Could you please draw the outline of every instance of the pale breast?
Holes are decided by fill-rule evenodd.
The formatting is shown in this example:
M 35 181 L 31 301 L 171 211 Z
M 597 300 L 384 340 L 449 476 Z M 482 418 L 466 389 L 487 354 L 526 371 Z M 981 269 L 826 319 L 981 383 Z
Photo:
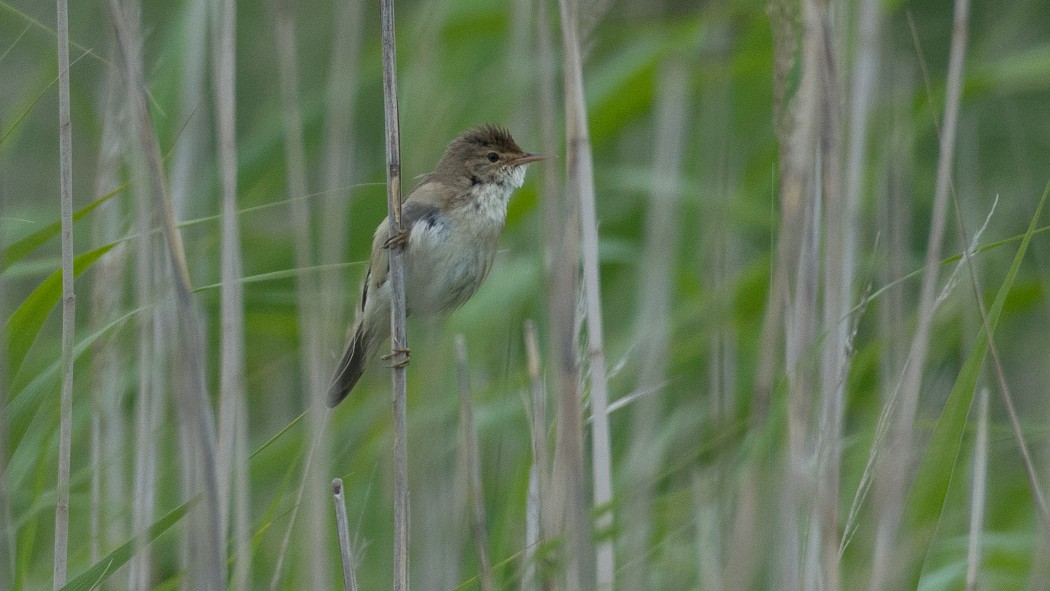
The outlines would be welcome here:
M 419 222 L 413 227 L 406 252 L 406 292 L 409 313 L 417 315 L 446 314 L 465 303 L 478 289 L 491 267 L 505 216 L 505 202 L 502 216 L 497 215 L 498 204 L 474 200 L 443 216 L 433 219 Z M 470 211 L 477 203 L 477 211 Z

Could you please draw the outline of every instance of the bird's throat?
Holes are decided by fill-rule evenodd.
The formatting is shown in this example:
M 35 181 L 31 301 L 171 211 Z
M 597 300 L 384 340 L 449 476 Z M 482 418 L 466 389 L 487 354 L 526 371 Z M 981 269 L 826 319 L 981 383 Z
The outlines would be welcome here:
M 510 196 L 515 187 L 509 183 L 497 182 L 486 182 L 472 186 L 470 190 L 472 194 L 467 207 L 473 210 L 470 214 L 502 228 L 506 218 L 507 206 Z

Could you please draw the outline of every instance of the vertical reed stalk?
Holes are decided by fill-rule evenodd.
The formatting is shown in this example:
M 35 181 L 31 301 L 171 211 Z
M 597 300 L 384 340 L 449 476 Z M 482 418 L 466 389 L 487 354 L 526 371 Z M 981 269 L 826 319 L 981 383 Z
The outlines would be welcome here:
M 98 562 L 102 549 L 116 545 L 117 541 L 128 538 L 126 502 L 130 495 L 126 487 L 125 462 L 112 460 L 122 455 L 127 445 L 122 386 L 125 369 L 125 347 L 119 338 L 111 335 L 96 340 L 92 345 L 92 462 L 91 507 L 92 562 Z M 106 75 L 104 121 L 94 188 L 94 196 L 102 196 L 119 184 L 120 157 L 125 148 L 120 126 L 123 119 L 119 107 L 120 74 L 116 68 L 109 68 Z M 93 332 L 101 330 L 125 305 L 124 290 L 115 286 L 124 286 L 127 249 L 122 243 L 98 262 L 91 292 L 90 317 Z M 93 217 L 93 244 L 104 244 L 117 240 L 122 230 L 120 204 L 111 201 L 102 205 Z
M 550 471 L 539 474 L 541 479 L 549 474 L 550 486 L 538 488 L 543 505 L 540 526 L 545 539 L 560 539 L 564 576 L 570 588 L 583 588 L 580 578 L 589 573 L 581 570 L 580 561 L 590 553 L 590 523 L 585 500 L 583 445 L 584 440 L 577 354 L 578 317 L 577 308 L 579 235 L 579 202 L 570 199 L 562 189 L 561 175 L 557 166 L 544 166 L 543 171 L 544 250 L 543 262 L 548 284 L 546 303 L 547 344 L 555 377 L 554 384 L 556 434 L 553 464 Z M 542 151 L 546 154 L 558 154 L 556 85 L 557 67 L 547 2 L 536 1 L 537 52 L 539 71 L 539 93 Z M 545 573 L 540 584 L 554 586 L 553 573 Z
M 841 320 L 849 317 L 854 301 L 854 279 L 856 272 L 856 245 L 861 241 L 856 224 L 860 187 L 854 187 L 852 191 L 843 191 L 842 170 L 843 132 L 841 105 L 843 101 L 839 70 L 839 43 L 835 43 L 835 22 L 828 6 L 821 2 L 814 7 L 820 11 L 821 32 L 819 36 L 821 77 L 819 123 L 820 181 L 822 202 L 823 284 L 821 331 L 824 336 L 819 373 L 820 417 L 814 428 L 816 447 L 818 485 L 812 514 L 819 523 L 820 582 L 829 591 L 840 589 L 839 556 L 839 505 L 841 482 L 842 435 L 846 400 L 845 383 L 850 364 L 850 332 L 852 323 Z M 851 158 L 862 158 L 866 152 L 866 134 L 871 74 L 863 66 L 854 72 L 852 99 Z M 875 49 L 865 46 L 866 59 L 874 59 Z M 864 31 L 861 36 L 874 37 L 874 32 Z M 871 27 L 868 23 L 860 22 L 858 28 Z
M 218 464 L 223 475 L 220 484 L 221 527 L 233 541 L 234 569 L 231 587 L 238 591 L 246 591 L 251 579 L 251 561 L 249 529 L 249 509 L 247 437 L 247 414 L 245 398 L 245 326 L 242 278 L 243 272 L 237 209 L 236 80 L 236 13 L 234 0 L 224 0 L 212 4 L 212 76 L 222 201 L 221 284 L 220 305 L 221 324 L 220 393 L 218 436 Z
M 480 567 L 480 586 L 483 591 L 493 591 L 494 585 L 491 561 L 489 555 L 485 510 L 477 436 L 474 429 L 471 401 L 466 346 L 463 335 L 457 335 L 455 340 L 458 376 L 460 426 L 467 474 L 469 483 L 468 492 L 468 500 L 470 504 L 471 528 Z
M 182 27 L 181 44 L 185 48 L 178 57 L 181 68 L 179 72 L 178 107 L 183 120 L 177 143 L 173 146 L 169 178 L 170 193 L 176 219 L 184 219 L 192 201 L 202 202 L 207 191 L 201 190 L 201 169 L 209 165 L 212 154 L 208 149 L 210 131 L 208 118 L 205 114 L 207 105 L 206 82 L 208 73 L 209 27 L 209 9 L 217 6 L 209 0 L 190 0 L 184 4 L 186 24 Z
M 545 527 L 545 514 L 548 510 L 549 478 L 547 432 L 547 406 L 546 393 L 540 371 L 541 363 L 535 325 L 532 320 L 526 320 L 524 326 L 524 334 L 530 383 L 530 433 L 532 460 L 526 504 L 526 536 L 523 560 L 524 564 L 521 591 L 538 591 L 543 580 L 543 588 L 550 588 L 545 572 L 540 572 L 541 580 L 537 576 L 537 553 L 547 534 Z
M 310 270 L 315 264 L 312 214 L 307 198 L 306 164 L 299 93 L 298 55 L 294 11 L 297 5 L 290 0 L 273 0 L 276 28 L 276 41 L 286 168 L 286 188 L 290 207 L 295 264 L 300 271 Z M 324 404 L 321 345 L 322 333 L 318 298 L 320 294 L 314 272 L 302 272 L 296 278 L 297 319 L 300 348 L 299 360 L 303 387 L 310 410 L 308 418 L 311 449 L 324 445 L 323 426 L 329 413 Z M 309 553 L 308 585 L 314 588 L 324 586 L 329 568 L 327 536 L 329 521 L 326 516 L 324 495 L 326 466 L 330 454 L 322 447 L 316 456 L 314 472 L 304 471 L 305 504 Z
M 141 40 L 137 19 L 128 19 L 119 0 L 110 0 L 110 7 L 128 89 L 128 101 L 145 166 L 144 175 L 161 217 L 161 227 L 166 244 L 168 261 L 174 273 L 175 303 L 181 330 L 180 349 L 180 383 L 176 388 L 176 403 L 184 437 L 191 437 L 194 454 L 182 460 L 203 475 L 204 513 L 197 522 L 196 531 L 187 534 L 194 553 L 193 564 L 200 578 L 197 584 L 205 588 L 216 589 L 225 586 L 225 535 L 221 528 L 215 456 L 215 425 L 206 388 L 203 354 L 203 341 L 193 300 L 185 252 L 176 225 L 172 203 L 165 180 L 162 157 L 149 110 L 141 54 Z M 151 369 L 144 366 L 139 371 Z
M 673 56 L 661 68 L 656 91 L 655 125 L 653 143 L 653 179 L 645 223 L 645 242 L 641 260 L 648 262 L 640 270 L 638 290 L 640 306 L 635 341 L 642 354 L 642 368 L 637 387 L 639 391 L 657 390 L 655 394 L 641 398 L 633 406 L 627 466 L 631 492 L 627 500 L 630 525 L 626 527 L 628 552 L 634 559 L 622 582 L 625 589 L 643 589 L 652 586 L 647 557 L 650 553 L 650 538 L 653 531 L 652 486 L 663 463 L 663 450 L 657 442 L 663 413 L 662 386 L 666 380 L 667 365 L 671 352 L 671 330 L 670 321 L 674 290 L 672 278 L 679 231 L 677 210 L 682 172 L 683 154 L 687 152 L 686 134 L 689 105 L 688 71 L 686 62 Z
M 883 295 L 880 307 L 880 336 L 885 352 L 881 357 L 880 372 L 883 410 L 879 420 L 880 429 L 888 427 L 891 423 L 892 410 L 898 404 L 899 380 L 907 363 L 907 300 L 905 286 L 892 284 L 896 279 L 905 276 L 910 255 L 909 239 L 912 222 L 912 191 L 911 180 L 914 176 L 914 164 L 911 155 L 914 139 L 912 110 L 910 105 L 898 105 L 893 109 L 891 126 L 893 130 L 886 144 L 888 169 L 885 195 L 880 199 L 879 230 L 886 246 L 886 262 L 878 276 L 880 283 L 891 286 Z M 898 485 L 885 476 L 890 472 L 885 466 L 876 467 L 874 463 L 875 455 L 879 453 L 877 441 L 872 447 L 862 483 L 878 473 L 879 479 L 873 485 L 877 491 L 873 501 L 873 514 L 886 515 L 890 506 L 900 502 L 895 493 L 891 493 Z M 892 84 L 892 95 L 907 96 L 914 92 L 914 71 L 896 72 Z M 876 589 L 885 573 L 873 572 L 870 588 Z M 847 522 L 843 539 L 845 543 L 852 534 L 853 527 Z M 855 496 L 849 519 L 855 520 L 857 501 Z M 877 529 L 872 538 L 878 538 Z M 886 551 L 876 549 L 876 553 Z
M 732 320 L 733 300 L 728 295 L 734 290 L 741 263 L 742 240 L 734 233 L 731 213 L 737 196 L 743 165 L 742 144 L 726 139 L 732 137 L 732 121 L 736 107 L 733 80 L 720 78 L 704 85 L 694 110 L 697 124 L 692 125 L 699 146 L 697 166 L 701 183 L 700 199 L 703 203 L 696 246 L 699 280 L 713 296 L 712 313 L 705 322 L 708 327 L 706 415 L 696 436 L 696 441 L 707 442 L 735 422 L 738 415 L 737 387 L 740 364 L 738 357 L 738 324 Z M 696 538 L 700 587 L 704 589 L 732 589 L 726 567 L 730 564 L 736 567 L 747 561 L 739 570 L 756 570 L 763 557 L 733 554 L 729 550 L 731 519 L 745 521 L 751 517 L 744 513 L 748 506 L 745 502 L 728 506 L 721 499 L 742 497 L 737 489 L 747 481 L 738 477 L 740 469 L 735 454 L 728 450 L 717 455 L 711 468 L 697 468 L 692 477 L 697 519 Z M 725 22 L 717 28 L 696 66 L 702 69 L 730 67 L 733 59 L 730 42 L 733 36 L 731 24 Z M 765 433 L 766 425 L 753 425 L 752 434 Z M 753 460 L 744 470 L 755 470 Z
M 407 396 L 406 367 L 409 361 L 406 329 L 405 280 L 402 244 L 389 249 L 389 279 L 391 287 L 391 358 L 395 477 L 394 522 L 394 546 L 393 585 L 394 591 L 409 591 L 409 508 L 407 428 L 406 400 Z M 390 237 L 396 237 L 402 232 L 401 161 L 400 154 L 396 48 L 393 0 L 381 0 L 382 60 L 387 170 L 387 196 Z
M 776 366 L 769 355 L 778 348 L 774 341 L 782 323 L 784 342 L 784 363 L 787 379 L 787 449 L 779 476 L 781 493 L 773 509 L 779 514 L 777 555 L 774 559 L 777 578 L 788 591 L 818 585 L 820 557 L 823 553 L 821 515 L 815 513 L 813 460 L 816 375 L 808 354 L 814 348 L 819 330 L 817 310 L 823 186 L 819 174 L 832 168 L 822 160 L 828 152 L 821 149 L 821 140 L 831 136 L 821 133 L 822 116 L 832 103 L 825 95 L 832 83 L 826 68 L 825 53 L 828 49 L 826 14 L 818 0 L 802 0 L 798 5 L 782 0 L 771 4 L 775 54 L 774 111 L 779 153 L 779 200 L 781 220 L 769 303 L 763 336 L 764 342 L 757 381 L 758 407 L 764 415 Z M 796 66 L 802 73 L 795 88 L 789 81 Z
M 887 467 L 887 478 L 892 487 L 887 493 L 883 514 L 879 516 L 874 555 L 872 589 L 879 589 L 896 584 L 888 574 L 897 571 L 892 565 L 899 555 L 896 549 L 900 547 L 897 531 L 903 510 L 904 490 L 912 464 L 915 419 L 925 362 L 929 348 L 933 318 L 937 302 L 936 296 L 947 211 L 955 149 L 955 140 L 960 106 L 969 14 L 969 0 L 956 0 L 946 88 L 944 116 L 940 131 L 938 161 L 934 196 L 917 312 L 917 323 L 900 383 L 899 404 L 888 456 L 893 459 L 892 465 Z
M 604 536 L 596 549 L 595 570 L 597 589 L 612 589 L 615 570 L 615 556 L 611 533 L 613 525 L 610 439 L 607 411 L 608 401 L 599 272 L 597 222 L 592 163 L 582 71 L 582 59 L 578 37 L 578 2 L 574 0 L 560 0 L 562 33 L 564 56 L 567 177 L 566 192 L 580 203 L 584 289 L 588 336 L 587 351 L 591 391 L 592 427 L 592 448 L 593 502 L 598 513 L 594 527 Z
M 67 573 L 67 555 L 69 516 L 70 460 L 71 446 L 73 377 L 73 353 L 75 318 L 75 302 L 73 266 L 72 201 L 72 135 L 70 114 L 68 8 L 66 0 L 57 0 L 57 17 L 59 93 L 60 175 L 62 266 L 62 341 L 61 354 L 62 380 L 60 406 L 60 427 L 55 524 L 53 588 L 58 589 L 65 585 Z
M 154 388 L 151 372 L 155 370 L 152 334 L 155 315 L 147 312 L 140 315 L 137 336 L 137 352 L 138 386 L 135 393 L 136 409 L 136 422 L 134 440 L 135 457 L 133 476 L 133 500 L 131 524 L 133 533 L 143 532 L 152 520 L 155 483 L 153 469 L 156 463 L 155 408 L 163 406 L 158 399 L 160 388 Z M 149 310 L 153 303 L 153 254 L 151 231 L 152 207 L 147 193 L 140 153 L 129 149 L 134 179 L 137 243 L 135 247 L 135 278 L 136 306 L 143 310 Z M 150 579 L 151 561 L 148 546 L 136 547 L 128 568 L 128 588 L 134 591 L 145 590 Z
M 983 521 L 985 509 L 988 444 L 988 403 L 989 394 L 987 388 L 980 388 L 977 421 L 977 431 L 974 446 L 973 473 L 971 479 L 970 516 L 968 540 L 966 584 L 967 591 L 976 591 L 981 559 L 981 544 L 983 537 Z
M 337 478 L 332 481 L 333 501 L 336 519 L 344 584 L 345 591 L 357 591 L 358 587 L 356 577 L 354 560 L 350 540 L 347 515 L 345 504 L 343 483 L 341 479 Z

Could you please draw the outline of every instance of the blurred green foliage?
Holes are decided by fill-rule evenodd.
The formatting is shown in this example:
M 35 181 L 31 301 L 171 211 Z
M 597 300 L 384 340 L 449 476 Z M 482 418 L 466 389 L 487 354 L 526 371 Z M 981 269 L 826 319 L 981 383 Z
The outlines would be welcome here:
M 687 142 L 678 206 L 679 242 L 673 251 L 672 340 L 667 383 L 657 393 L 665 409 L 652 457 L 660 458 L 649 553 L 651 589 L 696 589 L 694 480 L 716 468 L 734 483 L 757 457 L 777 457 L 785 442 L 782 370 L 767 424 L 748 425 L 778 224 L 776 143 L 772 119 L 772 43 L 765 3 L 744 0 L 720 2 L 610 2 L 588 37 L 585 69 L 597 191 L 607 354 L 614 400 L 635 393 L 640 366 L 636 340 L 645 222 L 653 176 L 654 118 L 658 73 L 667 60 L 685 60 L 690 73 Z M 374 229 L 386 212 L 378 12 L 372 2 L 364 6 L 364 39 L 355 73 L 352 181 L 338 196 L 348 202 L 346 267 L 296 270 L 288 209 L 272 9 L 268 3 L 239 3 L 237 17 L 237 118 L 239 203 L 244 272 L 249 430 L 253 567 L 255 589 L 268 583 L 293 502 L 306 444 L 299 338 L 295 276 L 300 273 L 337 273 L 354 303 Z M 416 588 L 451 588 L 472 578 L 477 569 L 456 486 L 458 436 L 452 334 L 466 335 L 492 548 L 499 588 L 516 588 L 520 574 L 530 451 L 522 322 L 534 318 L 546 336 L 541 167 L 535 165 L 512 203 L 498 261 L 480 294 L 446 321 L 411 320 L 412 363 L 408 373 L 415 577 L 444 573 Z M 15 543 L 15 589 L 40 589 L 50 581 L 58 412 L 58 177 L 57 90 L 53 5 L 30 0 L 0 3 L 0 312 L 5 328 L 3 463 Z M 526 150 L 542 148 L 534 22 L 517 23 L 512 2 L 466 0 L 398 3 L 402 156 L 406 180 L 430 170 L 451 138 L 468 127 L 490 121 L 508 125 Z M 1031 224 L 1050 166 L 1050 31 L 1043 2 L 1022 0 L 1007 4 L 979 0 L 973 7 L 955 182 L 960 217 L 971 232 L 983 222 L 996 195 L 1001 199 L 981 244 L 1018 237 Z M 950 1 L 883 1 L 886 16 L 858 233 L 863 283 L 881 289 L 886 186 L 897 182 L 905 195 L 906 273 L 920 268 L 924 256 L 951 24 Z M 144 3 L 145 65 L 155 123 L 169 167 L 181 145 L 193 147 L 192 173 L 179 212 L 199 309 L 206 322 L 210 390 L 217 399 L 219 308 L 219 276 L 220 207 L 210 87 L 186 100 L 187 60 L 208 43 L 189 1 Z M 976 256 L 987 302 L 1003 289 L 996 340 L 1036 463 L 1046 467 L 1050 248 L 1044 220 L 1036 221 L 1027 257 L 1006 277 L 1019 243 L 1007 241 Z M 329 421 L 330 474 L 344 479 L 362 580 L 375 589 L 390 584 L 390 416 L 386 373 L 378 365 Z M 74 201 L 79 210 L 110 194 L 124 234 L 133 235 L 134 186 L 94 188 L 102 138 L 106 75 L 115 60 L 105 2 L 71 4 Z M 998 399 L 994 395 L 981 582 L 991 589 L 1039 585 L 1040 532 L 1023 471 Z M 882 332 L 878 297 L 860 320 L 848 390 L 840 511 L 845 516 L 861 477 L 891 377 L 879 370 L 899 336 Z M 296 2 L 300 94 L 309 171 L 309 202 L 318 236 L 322 205 L 326 88 L 335 10 L 329 1 Z M 948 462 L 943 507 L 923 514 L 936 528 L 921 587 L 958 589 L 964 579 L 973 421 L 960 406 L 952 419 L 962 453 L 927 456 L 926 462 Z M 978 385 L 993 385 L 972 354 L 981 324 L 966 280 L 938 314 L 918 423 L 923 446 L 964 366 Z M 129 359 L 134 348 L 133 280 L 109 287 L 124 294 L 123 307 L 113 318 L 92 318 L 90 264 L 109 249 L 90 230 L 98 210 L 88 209 L 76 226 L 79 353 L 106 332 Z M 71 576 L 89 569 L 90 441 L 91 365 L 78 353 L 74 406 Z M 171 408 L 159 433 L 158 516 L 180 506 L 177 432 Z M 865 512 L 841 565 L 845 589 L 866 584 L 874 526 Z M 716 421 L 710 405 L 713 342 L 720 337 L 733 343 L 728 411 Z M 624 493 L 631 405 L 612 414 L 617 504 Z M 154 544 L 156 586 L 174 586 L 179 576 L 177 536 L 167 533 Z M 294 543 L 286 581 L 306 581 L 311 548 Z M 139 368 L 128 366 L 122 403 L 131 435 Z M 349 311 L 324 308 L 326 342 L 338 343 Z M 726 536 L 737 500 L 728 481 L 719 490 Z M 842 84 L 847 84 L 852 34 L 842 20 Z M 777 508 L 773 469 L 760 490 L 764 510 Z M 776 565 L 761 561 L 755 589 L 776 580 Z M 102 459 L 130 466 L 135 453 L 130 439 L 120 455 Z M 904 179 L 891 179 L 900 146 L 906 146 Z M 127 522 L 129 507 L 106 507 L 107 517 Z M 550 5 L 551 38 L 558 43 L 557 6 Z M 901 282 L 910 307 L 918 280 Z M 758 553 L 772 545 L 767 533 L 755 534 Z M 565 167 L 560 148 L 542 166 Z M 946 254 L 959 252 L 961 242 L 951 230 Z M 324 351 L 330 367 L 340 352 L 334 344 Z M 714 282 L 716 260 L 726 277 Z M 624 570 L 636 558 L 619 555 Z M 922 46 L 918 56 L 909 22 Z

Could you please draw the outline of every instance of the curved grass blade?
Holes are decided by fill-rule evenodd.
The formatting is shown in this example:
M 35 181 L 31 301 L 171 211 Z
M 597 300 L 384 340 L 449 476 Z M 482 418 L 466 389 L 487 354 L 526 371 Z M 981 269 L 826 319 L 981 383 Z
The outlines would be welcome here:
M 62 290 L 61 281 L 61 271 L 59 268 L 40 284 L 19 306 L 5 324 L 3 331 L 12 376 L 17 374 L 27 353 L 47 318 L 60 299 Z M 74 277 L 78 276 L 103 255 L 112 249 L 114 245 L 106 245 L 77 256 L 74 261 Z
M 130 560 L 134 549 L 150 543 L 181 520 L 200 497 L 198 495 L 157 520 L 145 531 L 119 547 L 83 572 L 60 590 L 62 591 L 90 591 Z
M 50 224 L 4 247 L 0 261 L 0 273 L 4 272 L 12 265 L 52 238 L 58 235 L 61 229 L 59 220 Z M 74 222 L 78 221 L 98 207 L 123 191 L 126 184 L 97 199 L 73 214 Z
M 936 423 L 908 497 L 905 509 L 904 524 L 914 543 L 915 555 L 922 558 L 907 566 L 907 588 L 916 588 L 929 557 L 936 530 L 941 518 L 960 450 L 968 416 L 981 366 L 987 353 L 989 335 L 982 329 L 960 372 Z M 1007 274 L 987 314 L 987 328 L 994 332 L 1005 301 L 1012 287 L 1050 192 L 1049 181 Z

